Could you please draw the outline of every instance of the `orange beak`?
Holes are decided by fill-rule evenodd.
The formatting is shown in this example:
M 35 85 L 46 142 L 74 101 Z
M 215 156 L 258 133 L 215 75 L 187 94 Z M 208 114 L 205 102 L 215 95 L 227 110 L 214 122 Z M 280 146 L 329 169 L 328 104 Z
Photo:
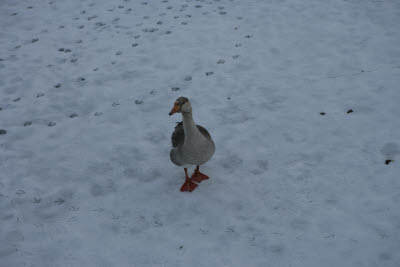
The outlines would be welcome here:
M 172 108 L 170 113 L 169 114 L 170 116 L 179 111 L 179 105 L 175 103 L 173 108 Z

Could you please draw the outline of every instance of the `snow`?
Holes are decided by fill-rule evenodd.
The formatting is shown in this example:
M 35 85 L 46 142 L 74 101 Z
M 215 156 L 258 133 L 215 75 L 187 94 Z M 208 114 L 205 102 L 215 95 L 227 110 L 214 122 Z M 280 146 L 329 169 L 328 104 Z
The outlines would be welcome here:
M 400 108 L 400 4 L 397 0 L 297 1 L 181 0 L 67 1 L 1 0 L 0 6 L 0 129 L 4 130 L 0 136 L 0 266 L 372 266 L 400 266 L 400 126 L 399 122 Z M 217 147 L 215 155 L 201 170 L 210 177 L 191 193 L 181 193 L 179 189 L 184 180 L 184 171 L 169 161 L 170 135 L 181 115 L 167 116 L 178 96 L 187 96 L 192 103 L 195 122 L 209 129 Z

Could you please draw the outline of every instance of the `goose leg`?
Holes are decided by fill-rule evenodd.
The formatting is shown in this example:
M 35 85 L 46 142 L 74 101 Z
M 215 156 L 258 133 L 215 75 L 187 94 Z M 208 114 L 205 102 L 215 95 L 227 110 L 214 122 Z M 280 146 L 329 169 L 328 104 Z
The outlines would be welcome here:
M 191 180 L 195 182 L 199 183 L 204 180 L 209 179 L 209 177 L 208 176 L 204 174 L 199 171 L 199 165 L 197 165 L 197 166 L 192 176 L 191 175 Z
M 185 182 L 182 186 L 180 190 L 182 192 L 187 191 L 192 192 L 197 186 L 197 184 L 196 184 L 189 179 L 187 172 L 187 168 L 184 168 L 185 172 L 186 179 Z

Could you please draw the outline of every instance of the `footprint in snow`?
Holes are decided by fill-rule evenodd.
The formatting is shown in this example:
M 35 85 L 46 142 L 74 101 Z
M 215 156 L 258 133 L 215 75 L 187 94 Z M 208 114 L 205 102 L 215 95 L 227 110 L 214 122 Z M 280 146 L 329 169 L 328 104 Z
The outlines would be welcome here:
M 217 61 L 217 64 L 224 64 L 225 62 L 225 60 L 221 59 Z
M 116 51 L 116 55 L 122 55 L 122 51 L 118 51 L 117 53 Z
M 141 100 L 135 100 L 135 104 L 139 105 L 143 103 L 143 101 Z
M 219 14 L 222 15 L 226 15 L 228 13 L 225 11 L 220 11 Z
M 30 121 L 28 121 L 23 124 L 26 128 L 26 126 L 29 126 L 33 123 Z
M 44 93 L 40 92 L 35 96 L 38 98 L 39 98 L 45 95 Z
M 210 76 L 214 74 L 214 72 L 206 72 L 205 74 L 206 76 Z
M 232 233 L 236 232 L 235 231 L 232 227 L 229 227 L 225 229 L 225 232 Z
M 30 41 L 33 43 L 35 43 L 39 41 L 39 38 L 34 38 Z
M 233 59 L 237 59 L 240 55 L 233 55 L 232 57 Z
M 209 230 L 200 228 L 200 230 L 201 234 L 205 235 L 208 234 Z
M 61 83 L 59 83 L 53 86 L 56 88 L 60 88 L 62 86 Z
M 69 115 L 70 118 L 74 118 L 80 116 L 76 113 L 71 113 L 73 114 Z
M 94 116 L 100 116 L 104 113 L 100 112 L 96 112 L 95 111 Z
M 192 79 L 193 78 L 189 75 L 185 77 L 184 80 L 187 81 L 191 81 Z
M 139 46 L 138 45 L 138 43 L 134 43 L 130 46 L 135 47 Z
M 89 21 L 98 17 L 97 15 L 95 15 L 88 17 L 87 20 Z
M 166 34 L 171 34 L 173 32 L 169 30 L 164 33 Z
M 134 39 L 137 39 L 141 37 L 141 35 L 136 35 L 135 34 Z
M 178 87 L 172 87 L 171 90 L 174 91 L 180 91 L 180 88 Z
M 101 27 L 107 25 L 106 23 L 102 22 L 98 22 L 94 25 L 97 27 Z
M 159 221 L 154 221 L 153 223 L 155 227 L 162 227 L 163 225 L 163 223 Z
M 152 33 L 153 32 L 158 31 L 158 28 L 145 28 L 141 30 L 144 32 L 148 32 Z
M 78 211 L 80 208 L 79 207 L 71 206 L 70 209 L 72 211 Z
M 4 135 L 8 132 L 6 130 L 2 129 L 0 129 L 0 135 Z
M 56 125 L 56 123 L 54 122 L 49 122 L 48 125 L 50 127 L 52 127 Z
M 350 108 L 347 112 L 347 114 L 349 114 L 355 112 L 351 109 Z
M 60 205 L 64 203 L 66 201 L 64 199 L 60 198 L 55 201 L 54 202 L 55 204 Z
M 14 102 L 18 102 L 22 99 L 21 98 L 17 98 L 12 101 Z
M 25 194 L 26 192 L 23 190 L 18 190 L 16 193 L 16 195 L 20 196 Z

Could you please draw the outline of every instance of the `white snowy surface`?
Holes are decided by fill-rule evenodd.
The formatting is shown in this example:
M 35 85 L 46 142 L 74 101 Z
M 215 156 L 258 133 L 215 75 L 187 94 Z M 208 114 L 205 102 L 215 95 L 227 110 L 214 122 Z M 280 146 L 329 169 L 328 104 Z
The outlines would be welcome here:
M 0 127 L 8 132 L 0 136 L 0 266 L 308 266 L 400 266 L 400 1 L 334 0 L 239 1 L 149 0 L 102 1 L 88 0 L 0 0 Z M 179 95 L 191 99 L 195 121 L 209 130 L 216 144 L 216 154 L 201 170 L 211 177 L 191 193 L 181 193 L 179 189 L 184 180 L 184 171 L 169 161 L 170 135 L 181 115 L 167 116 L 174 101 Z

